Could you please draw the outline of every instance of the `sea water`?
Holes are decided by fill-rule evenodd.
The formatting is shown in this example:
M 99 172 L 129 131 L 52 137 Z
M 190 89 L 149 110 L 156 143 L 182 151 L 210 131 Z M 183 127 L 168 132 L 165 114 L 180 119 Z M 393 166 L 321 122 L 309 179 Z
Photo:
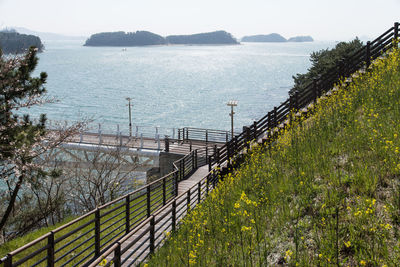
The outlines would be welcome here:
M 323 42 L 299 43 L 244 43 L 240 45 L 222 46 L 159 46 L 137 47 L 83 47 L 83 41 L 45 41 L 45 52 L 39 54 L 39 63 L 34 75 L 42 71 L 47 72 L 48 78 L 46 86 L 49 96 L 56 98 L 57 102 L 31 109 L 29 113 L 34 117 L 45 112 L 50 120 L 63 121 L 75 121 L 89 118 L 95 123 L 101 123 L 103 128 L 116 129 L 117 123 L 122 131 L 128 131 L 129 117 L 126 97 L 132 98 L 132 123 L 136 125 L 166 128 L 193 127 L 230 130 L 230 108 L 225 104 L 230 100 L 238 100 L 238 105 L 235 109 L 235 129 L 240 129 L 258 119 L 287 98 L 288 92 L 293 85 L 292 76 L 298 73 L 305 73 L 310 66 L 309 56 L 311 52 L 332 47 L 335 43 Z

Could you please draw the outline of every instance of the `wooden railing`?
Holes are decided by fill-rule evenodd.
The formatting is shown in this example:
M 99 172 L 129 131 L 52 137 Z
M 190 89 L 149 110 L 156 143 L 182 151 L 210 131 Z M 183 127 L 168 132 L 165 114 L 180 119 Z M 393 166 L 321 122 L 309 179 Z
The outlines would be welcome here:
M 391 48 L 393 44 L 397 45 L 399 28 L 399 24 L 395 23 L 393 27 L 355 53 L 350 57 L 342 60 L 338 66 L 330 70 L 324 75 L 315 79 L 307 85 L 304 91 L 296 92 L 285 101 L 248 127 L 244 127 L 243 131 L 212 154 L 208 162 L 210 171 L 208 175 L 187 191 L 176 197 L 122 239 L 118 241 L 89 266 L 93 267 L 106 260 L 105 266 L 137 265 L 154 252 L 156 248 L 162 244 L 167 235 L 166 232 L 174 231 L 179 223 L 177 215 L 177 207 L 182 203 L 188 203 L 180 208 L 180 214 L 186 214 L 195 206 L 202 201 L 215 186 L 224 174 L 232 170 L 234 166 L 240 165 L 240 160 L 235 160 L 242 156 L 243 148 L 249 148 L 252 141 L 256 140 L 262 135 L 266 135 L 266 141 L 271 137 L 272 130 L 285 121 L 290 119 L 290 115 L 312 103 L 325 92 L 331 90 L 333 85 L 339 82 L 341 78 L 347 77 L 352 73 L 364 67 L 366 72 L 373 60 L 381 55 Z M 227 163 L 225 167 L 221 167 L 223 163 Z
M 213 189 L 223 173 L 230 171 L 231 159 L 240 156 L 244 148 L 249 147 L 250 142 L 265 134 L 267 139 L 273 129 L 288 119 L 291 112 L 295 112 L 313 102 L 342 78 L 364 67 L 366 71 L 373 60 L 382 55 L 392 47 L 398 44 L 399 32 L 399 22 L 376 39 L 366 45 L 349 57 L 342 59 L 339 65 L 314 80 L 306 86 L 304 90 L 291 95 L 287 100 L 248 127 L 244 127 L 243 131 L 214 152 L 208 157 L 208 149 L 202 153 L 198 150 L 194 150 L 188 155 L 174 163 L 175 170 L 171 173 L 146 186 L 94 210 L 18 249 L 10 253 L 0 261 L 6 267 L 25 265 L 33 258 L 37 256 L 38 260 L 28 265 L 65 266 L 88 264 L 95 266 L 108 257 L 112 258 L 105 265 L 121 266 L 122 263 L 137 264 L 153 253 L 157 247 L 161 245 L 165 238 L 164 229 L 175 230 L 183 216 L 204 199 L 209 191 Z M 210 173 L 186 192 L 177 197 L 177 183 L 192 173 L 200 164 L 209 164 Z M 28 250 L 38 244 L 42 244 L 39 249 Z M 222 163 L 228 163 L 226 168 L 220 171 Z M 25 252 L 30 251 L 24 257 L 18 257 Z M 88 246 L 84 249 L 78 249 L 78 248 Z

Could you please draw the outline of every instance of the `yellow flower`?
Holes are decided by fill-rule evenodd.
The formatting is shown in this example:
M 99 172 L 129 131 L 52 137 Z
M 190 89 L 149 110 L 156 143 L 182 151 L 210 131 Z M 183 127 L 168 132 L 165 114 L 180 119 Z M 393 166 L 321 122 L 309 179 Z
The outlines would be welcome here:
M 360 265 L 365 266 L 366 265 L 366 261 L 365 260 L 361 260 L 360 263 Z
M 347 248 L 351 246 L 351 241 L 348 241 L 343 244 L 347 247 Z
M 252 230 L 251 229 L 251 227 L 242 226 L 241 231 L 243 232 Z

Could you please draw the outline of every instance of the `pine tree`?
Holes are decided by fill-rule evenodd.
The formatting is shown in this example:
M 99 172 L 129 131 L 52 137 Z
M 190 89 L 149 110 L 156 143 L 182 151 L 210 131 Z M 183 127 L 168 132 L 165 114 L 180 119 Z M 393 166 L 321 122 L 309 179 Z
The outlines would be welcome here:
M 37 48 L 31 47 L 28 52 L 24 55 L 14 57 L 4 56 L 0 49 L 0 195 L 8 201 L 0 206 L 0 233 L 4 228 L 8 220 L 12 213 L 22 188 L 25 186 L 29 187 L 33 183 L 38 184 L 39 180 L 50 174 L 45 172 L 41 166 L 35 163 L 35 159 L 50 148 L 54 147 L 80 128 L 83 124 L 77 124 L 64 131 L 54 132 L 48 132 L 45 127 L 46 117 L 43 113 L 36 124 L 28 115 L 20 115 L 29 108 L 35 106 L 51 101 L 46 96 L 46 90 L 44 86 L 46 82 L 47 74 L 44 72 L 40 73 L 39 77 L 32 77 L 33 72 L 38 63 L 37 52 Z

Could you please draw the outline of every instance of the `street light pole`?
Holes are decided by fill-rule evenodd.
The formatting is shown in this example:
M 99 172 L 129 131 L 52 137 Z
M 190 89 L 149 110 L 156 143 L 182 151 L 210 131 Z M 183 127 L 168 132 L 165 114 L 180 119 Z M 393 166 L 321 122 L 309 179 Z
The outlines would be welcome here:
M 231 108 L 231 113 L 229 115 L 231 118 L 231 139 L 235 138 L 234 137 L 234 115 L 235 113 L 233 109 L 234 106 L 237 106 L 238 102 L 239 101 L 234 100 L 230 100 L 229 102 L 228 100 L 227 106 L 230 106 Z
M 132 123 L 131 108 L 131 100 L 133 100 L 129 97 L 126 97 L 126 100 L 128 100 L 129 114 L 129 132 L 131 138 L 132 136 Z

